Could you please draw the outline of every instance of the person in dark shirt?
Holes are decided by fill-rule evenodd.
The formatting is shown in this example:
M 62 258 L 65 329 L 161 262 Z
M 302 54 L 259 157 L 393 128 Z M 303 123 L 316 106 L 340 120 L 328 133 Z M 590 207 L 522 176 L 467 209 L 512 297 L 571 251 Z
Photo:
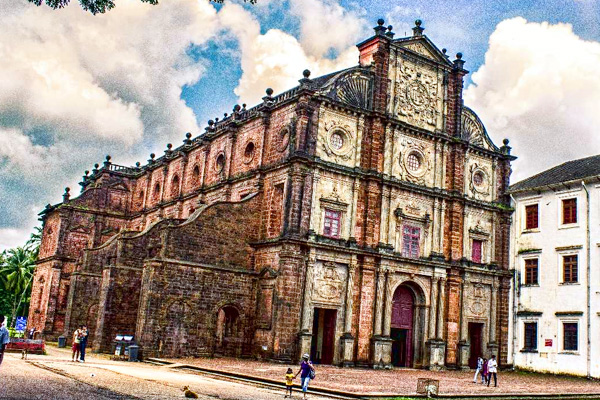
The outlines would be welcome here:
M 310 380 L 314 377 L 315 369 L 312 363 L 309 359 L 309 355 L 304 353 L 303 359 L 300 365 L 300 370 L 296 373 L 295 378 L 300 374 L 301 376 L 301 385 L 305 400 L 306 398 L 306 394 Z

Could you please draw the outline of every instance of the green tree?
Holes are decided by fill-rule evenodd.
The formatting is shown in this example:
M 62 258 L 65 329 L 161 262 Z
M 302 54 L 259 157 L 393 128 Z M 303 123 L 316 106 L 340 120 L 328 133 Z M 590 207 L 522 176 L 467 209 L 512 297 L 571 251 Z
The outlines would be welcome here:
M 89 11 L 93 14 L 104 13 L 115 7 L 115 0 L 79 0 L 80 5 L 85 11 Z M 70 3 L 70 0 L 27 0 L 39 6 L 44 3 L 54 9 L 62 8 L 66 6 Z M 142 2 L 154 5 L 158 4 L 158 0 L 139 0 Z M 258 0 L 243 0 L 251 4 L 255 4 Z M 223 3 L 224 0 L 208 0 L 217 3 Z
M 34 275 L 35 263 L 39 246 L 24 246 L 11 249 L 4 252 L 0 258 L 0 283 L 3 289 L 12 295 L 11 314 L 11 321 L 10 326 L 14 327 L 16 318 L 20 311 L 25 311 L 28 307 L 28 301 L 30 297 L 31 289 L 31 283 Z

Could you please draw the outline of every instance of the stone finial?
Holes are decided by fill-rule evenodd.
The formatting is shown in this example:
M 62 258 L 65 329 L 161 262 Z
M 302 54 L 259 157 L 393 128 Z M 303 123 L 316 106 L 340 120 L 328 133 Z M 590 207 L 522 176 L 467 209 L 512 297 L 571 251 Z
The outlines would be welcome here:
M 226 119 L 228 117 L 228 113 L 224 113 L 223 119 Z
M 266 95 L 263 99 L 264 104 L 268 106 L 272 105 L 274 102 L 274 100 L 272 96 L 273 94 L 273 89 L 271 88 L 267 88 L 266 91 Z
M 65 203 L 69 201 L 70 197 L 70 189 L 69 187 L 65 187 L 65 191 L 63 195 L 63 203 Z
M 373 28 L 375 32 L 375 34 L 379 36 L 384 34 L 386 30 L 387 29 L 383 26 L 385 22 L 384 19 L 381 18 L 377 20 L 377 26 Z
M 89 172 L 89 170 L 85 170 L 84 172 L 84 176 L 83 177 L 84 181 L 88 179 L 89 177 L 90 170 Z
M 95 166 L 94 167 L 92 171 L 92 174 L 96 174 L 98 172 L 99 168 L 99 164 L 97 163 L 93 165 Z
M 173 144 L 169 143 L 167 145 L 167 149 L 163 152 L 167 155 L 169 155 L 172 151 L 172 145 Z
M 311 75 L 311 71 L 307 69 L 306 68 L 303 72 L 303 75 L 305 79 L 309 79 L 310 75 Z
M 506 137 L 503 141 L 503 145 L 500 149 L 500 151 L 504 154 L 510 155 L 512 147 L 510 146 L 509 145 L 509 139 L 507 138 Z
M 112 156 L 108 155 L 105 157 L 104 166 L 104 167 L 109 168 L 109 167 L 111 164 L 111 157 Z
M 136 168 L 140 168 L 141 164 L 139 161 L 135 163 Z
M 151 153 L 150 155 L 150 159 L 148 161 L 149 164 L 151 164 L 155 162 L 155 153 Z
M 299 80 L 300 85 L 306 88 L 310 86 L 311 81 L 309 78 L 311 73 L 310 70 L 306 69 L 303 72 L 303 78 Z
M 246 111 L 246 107 L 247 107 L 246 103 L 243 103 L 242 106 L 242 111 Z
M 418 18 L 415 22 L 415 27 L 411 28 L 413 29 L 413 37 L 419 37 L 423 35 L 424 28 L 420 25 L 422 25 L 422 21 L 419 19 Z
M 240 111 L 241 110 L 241 106 L 238 104 L 236 104 L 233 109 L 233 112 L 236 113 Z
M 191 139 L 192 135 L 190 132 L 187 132 L 185 135 L 186 139 L 184 140 L 184 144 L 187 145 L 191 145 L 192 141 Z
M 392 25 L 388 25 L 387 30 L 388 31 L 384 34 L 391 39 L 394 37 L 393 27 Z
M 458 69 L 462 69 L 464 65 L 465 61 L 463 60 L 462 59 L 463 55 L 460 51 L 456 54 L 456 58 L 453 63 L 454 63 L 454 66 Z

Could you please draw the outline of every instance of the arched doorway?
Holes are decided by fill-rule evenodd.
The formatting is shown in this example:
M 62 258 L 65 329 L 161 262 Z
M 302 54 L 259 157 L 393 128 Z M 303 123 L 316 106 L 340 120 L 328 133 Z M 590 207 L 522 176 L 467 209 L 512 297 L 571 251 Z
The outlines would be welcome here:
M 216 347 L 215 352 L 221 355 L 238 356 L 241 350 L 240 325 L 240 315 L 238 309 L 232 306 L 225 306 L 218 310 L 216 328 Z
M 392 305 L 391 328 L 390 334 L 392 341 L 392 365 L 402 367 L 411 367 L 412 365 L 414 351 L 413 347 L 414 327 L 415 312 L 414 311 L 415 300 L 413 291 L 405 285 L 400 285 L 393 294 Z

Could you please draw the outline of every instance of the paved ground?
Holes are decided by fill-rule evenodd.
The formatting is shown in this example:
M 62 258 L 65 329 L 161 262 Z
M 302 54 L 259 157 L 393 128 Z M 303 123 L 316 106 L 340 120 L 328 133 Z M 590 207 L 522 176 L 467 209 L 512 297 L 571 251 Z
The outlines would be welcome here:
M 529 394 L 600 393 L 600 383 L 582 378 L 556 376 L 543 374 L 519 372 L 499 372 L 499 387 L 495 388 L 472 383 L 473 373 L 466 371 L 445 371 L 439 372 L 411 369 L 398 369 L 389 371 L 348 368 L 341 368 L 330 366 L 317 366 L 317 377 L 311 386 L 347 391 L 356 393 L 383 394 L 400 394 L 409 395 L 415 393 L 418 378 L 428 378 L 440 380 L 440 394 L 452 394 L 459 395 L 478 394 L 482 395 L 495 394 Z M 286 365 L 263 362 L 222 358 L 209 359 L 205 358 L 173 359 L 168 361 L 197 365 L 196 366 L 252 375 L 270 379 L 281 380 L 288 366 Z M 297 372 L 298 366 L 291 366 Z
M 200 395 L 200 399 L 207 400 L 221 399 L 260 400 L 279 400 L 283 398 L 283 391 L 259 387 L 214 379 L 201 375 L 183 372 L 169 367 L 157 366 L 147 364 L 112 361 L 105 356 L 89 355 L 86 363 L 75 363 L 71 361 L 68 352 L 62 349 L 48 347 L 48 356 L 30 355 L 27 361 L 21 360 L 20 354 L 6 354 L 3 363 L 0 367 L 0 399 L 90 399 L 109 400 L 120 399 L 127 400 L 142 399 L 146 400 L 171 399 L 184 399 L 182 387 L 186 385 Z M 319 396 L 310 396 L 311 399 L 324 400 Z

